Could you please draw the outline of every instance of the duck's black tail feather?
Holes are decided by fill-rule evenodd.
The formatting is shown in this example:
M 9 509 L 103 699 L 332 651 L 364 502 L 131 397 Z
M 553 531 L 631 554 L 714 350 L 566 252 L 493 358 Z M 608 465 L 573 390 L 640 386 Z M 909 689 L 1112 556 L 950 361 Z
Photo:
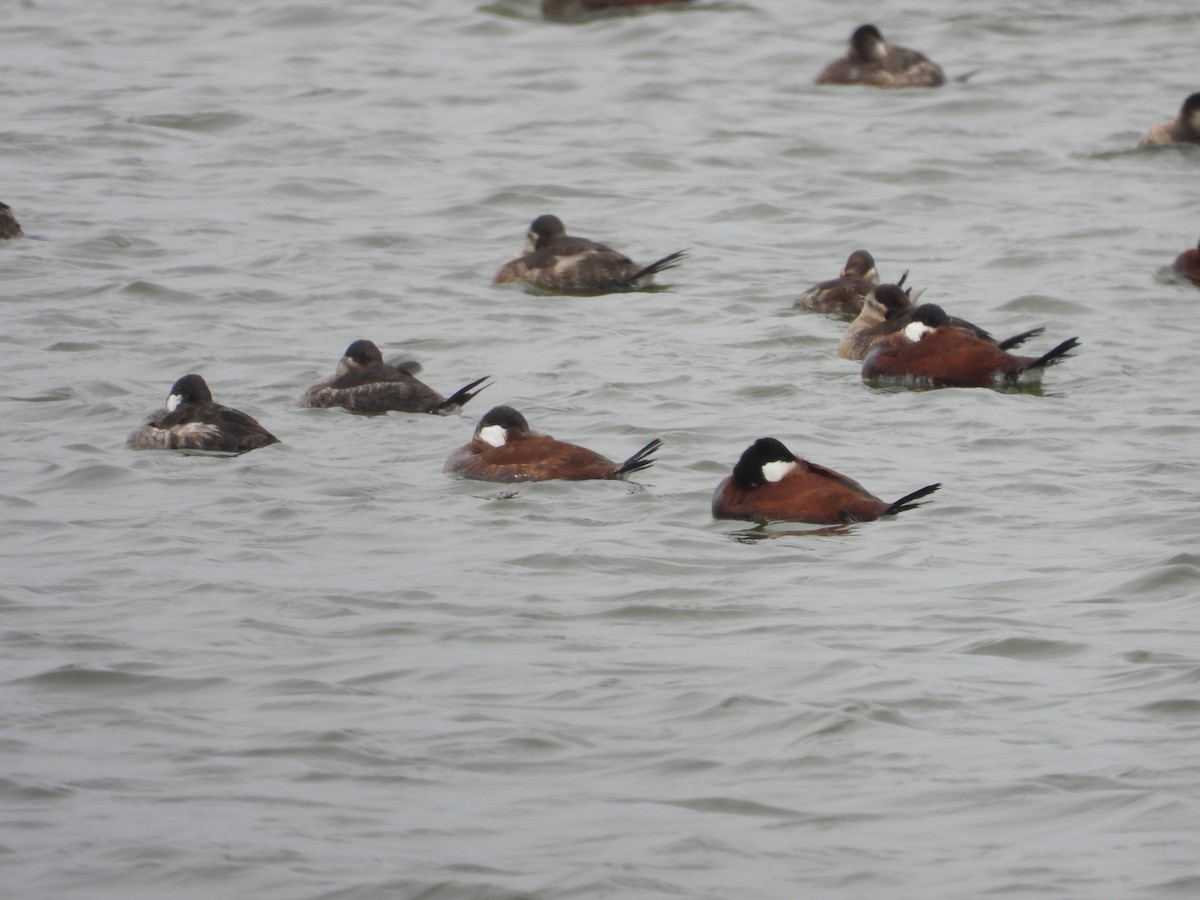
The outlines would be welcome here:
M 658 273 L 678 266 L 682 260 L 686 258 L 687 250 L 677 251 L 651 263 L 641 269 L 629 279 L 629 284 L 634 285 L 641 280 Z
M 1007 351 L 1021 345 L 1031 338 L 1041 335 L 1044 331 L 1044 327 L 1039 327 L 1018 334 L 1008 338 L 998 343 L 999 348 Z
M 489 375 L 476 380 L 462 387 L 430 410 L 433 414 L 446 415 L 456 411 L 472 399 L 480 392 L 490 385 L 485 384 L 474 390 L 491 376 Z
M 614 473 L 614 478 L 622 478 L 632 473 L 648 468 L 656 461 L 652 456 L 663 444 L 662 439 L 654 439 L 627 459 Z
M 1070 351 L 1079 346 L 1079 338 L 1073 337 L 1063 342 L 1033 362 L 1028 368 L 1033 369 L 1057 364 L 1072 355 Z
M 914 502 L 939 490 L 942 485 L 939 482 L 925 487 L 906 495 L 893 503 L 883 515 L 894 515 L 904 511 L 925 505 L 924 503 Z

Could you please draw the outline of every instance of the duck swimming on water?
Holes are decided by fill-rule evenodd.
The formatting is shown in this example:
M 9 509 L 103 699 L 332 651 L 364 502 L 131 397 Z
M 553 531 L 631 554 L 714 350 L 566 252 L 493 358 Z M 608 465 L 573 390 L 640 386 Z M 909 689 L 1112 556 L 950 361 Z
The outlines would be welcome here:
M 717 486 L 712 498 L 712 514 L 716 519 L 738 519 L 761 522 L 800 522 L 813 524 L 834 525 L 870 521 L 921 506 L 917 501 L 940 489 L 941 483 L 929 485 L 890 503 L 873 496 L 859 483 L 835 471 L 801 459 L 776 438 L 760 438 L 744 451 L 730 475 Z
M 851 37 L 845 56 L 827 65 L 817 78 L 817 84 L 864 85 L 882 88 L 935 87 L 943 85 L 945 81 L 943 70 L 920 52 L 888 44 L 877 27 L 871 24 L 864 24 L 855 30 Z
M 454 452 L 443 467 L 446 474 L 471 479 L 496 482 L 524 482 L 554 480 L 621 480 L 654 464 L 653 455 L 663 443 L 659 438 L 651 441 L 623 462 L 617 463 L 591 450 L 533 431 L 522 413 L 509 406 L 498 406 L 489 411 L 478 423 L 471 441 Z
M 448 415 L 457 411 L 484 388 L 478 386 L 490 376 L 485 376 L 464 386 L 447 398 L 414 377 L 422 370 L 420 364 L 410 361 L 395 365 L 386 364 L 378 347 L 370 340 L 356 340 L 347 348 L 333 375 L 310 387 L 299 400 L 299 406 L 310 408 L 340 407 L 353 412 L 368 415 L 378 415 L 393 411 Z
M 547 292 L 560 293 L 600 294 L 643 289 L 652 285 L 655 274 L 674 267 L 685 257 L 687 251 L 677 251 L 645 266 L 640 266 L 624 255 L 602 244 L 585 238 L 569 236 L 561 220 L 553 215 L 541 215 L 533 221 L 528 231 L 525 247 L 520 255 L 503 266 L 493 278 L 494 285 L 522 281 Z
M 863 362 L 862 377 L 866 382 L 916 388 L 970 387 L 995 387 L 1039 380 L 1045 368 L 1067 359 L 1079 344 L 1078 338 L 1067 339 L 1040 357 L 1017 356 L 952 324 L 942 307 L 924 303 L 913 312 L 912 320 L 903 330 L 891 333 L 875 343 Z
M 246 413 L 216 403 L 205 380 L 199 374 L 188 374 L 177 380 L 170 391 L 163 408 L 154 413 L 128 436 L 127 447 L 138 450 L 157 449 L 171 449 L 209 451 L 239 454 L 280 442 L 257 421 Z

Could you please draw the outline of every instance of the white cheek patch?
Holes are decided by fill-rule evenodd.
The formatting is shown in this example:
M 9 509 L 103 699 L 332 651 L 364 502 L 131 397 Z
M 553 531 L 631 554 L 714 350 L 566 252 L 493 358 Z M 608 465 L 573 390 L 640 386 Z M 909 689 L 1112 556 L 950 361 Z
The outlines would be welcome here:
M 506 442 L 506 433 L 504 427 L 497 425 L 491 425 L 480 429 L 478 437 L 492 447 L 502 447 Z
M 921 340 L 923 336 L 932 330 L 922 322 L 916 321 L 906 326 L 904 330 L 904 334 L 910 341 L 915 342 Z
M 183 400 L 182 396 L 178 394 L 171 394 L 166 401 L 166 407 L 169 412 L 174 412 Z
M 793 461 L 774 461 L 763 464 L 762 469 L 762 473 L 765 480 L 772 483 L 778 482 L 797 466 L 797 463 Z

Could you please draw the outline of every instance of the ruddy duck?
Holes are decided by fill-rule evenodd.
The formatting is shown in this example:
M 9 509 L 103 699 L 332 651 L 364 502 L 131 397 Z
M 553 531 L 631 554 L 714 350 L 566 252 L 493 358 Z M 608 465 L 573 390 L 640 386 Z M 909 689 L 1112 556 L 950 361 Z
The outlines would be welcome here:
M 653 440 L 620 464 L 584 447 L 556 440 L 552 437 L 532 431 L 523 415 L 510 406 L 498 406 L 486 413 L 477 425 L 472 440 L 449 456 L 444 468 L 446 474 L 477 480 L 500 482 L 526 482 L 552 480 L 626 479 L 633 473 L 649 467 L 656 461 L 651 457 L 663 443 L 660 439 Z
M 171 389 L 164 407 L 153 414 L 128 436 L 127 447 L 135 450 L 158 449 L 179 449 L 211 451 L 239 454 L 280 442 L 255 419 L 243 412 L 215 403 L 204 379 L 199 374 L 188 374 L 177 380 Z
M 687 3 L 691 0 L 543 0 L 542 7 L 543 16 L 550 19 L 571 19 L 590 18 L 600 15 L 631 11 L 637 7 Z
M 1173 264 L 1176 271 L 1200 286 L 1200 241 L 1196 247 L 1185 251 L 1177 256 Z
M 1070 357 L 1070 352 L 1080 344 L 1077 338 L 1068 339 L 1038 358 L 1017 356 L 952 324 L 943 309 L 933 304 L 923 304 L 914 311 L 912 320 L 903 330 L 892 333 L 876 343 L 864 360 L 862 376 L 865 381 L 913 387 L 990 387 L 1040 379 L 1043 369 Z
M 602 244 L 583 238 L 568 236 L 562 221 L 553 215 L 541 215 L 532 222 L 522 254 L 502 267 L 494 277 L 493 284 L 524 281 L 544 291 L 555 292 L 599 294 L 642 289 L 651 285 L 655 274 L 677 266 L 687 251 L 678 251 L 645 266 L 638 266 L 627 257 Z
M 945 80 L 943 70 L 920 52 L 888 44 L 876 26 L 867 23 L 856 29 L 851 37 L 846 55 L 828 65 L 818 77 L 817 84 L 859 84 L 883 88 L 932 87 L 942 86 Z
M 782 521 L 834 525 L 874 520 L 923 505 L 916 501 L 938 490 L 941 483 L 929 485 L 907 495 L 892 503 L 880 500 L 855 481 L 834 471 L 799 458 L 776 438 L 760 438 L 745 450 L 730 475 L 717 486 L 712 499 L 713 517 L 720 519 L 739 519 L 762 522 Z
M 853 252 L 848 258 L 838 278 L 823 282 L 809 289 L 794 301 L 794 307 L 808 311 L 839 314 L 853 316 L 859 313 L 866 297 L 880 281 L 874 258 L 868 251 L 859 249 Z
M 8 239 L 23 236 L 23 232 L 10 207 L 6 204 L 0 202 L 0 239 Z
M 903 289 L 898 285 L 879 285 L 868 295 L 858 316 L 848 327 L 839 344 L 838 357 L 862 361 L 873 345 L 889 334 L 903 330 L 912 320 L 916 307 L 910 289 Z M 1000 341 L 978 326 L 956 317 L 949 317 L 950 324 L 1000 348 L 1006 350 L 1019 346 L 1030 338 L 1041 334 L 1045 329 L 1035 328 Z
M 348 347 L 338 364 L 334 375 L 309 388 L 299 400 L 300 407 L 314 408 L 341 407 L 355 413 L 377 415 L 393 411 L 447 415 L 457 411 L 483 389 L 473 390 L 490 376 L 485 376 L 466 385 L 447 398 L 414 377 L 421 369 L 420 363 L 409 361 L 396 366 L 385 363 L 378 347 L 370 340 L 356 340 Z
M 1200 143 L 1200 92 L 1192 94 L 1185 99 L 1176 118 L 1170 121 L 1161 123 L 1150 129 L 1142 139 L 1139 146 L 1155 145 L 1171 143 Z

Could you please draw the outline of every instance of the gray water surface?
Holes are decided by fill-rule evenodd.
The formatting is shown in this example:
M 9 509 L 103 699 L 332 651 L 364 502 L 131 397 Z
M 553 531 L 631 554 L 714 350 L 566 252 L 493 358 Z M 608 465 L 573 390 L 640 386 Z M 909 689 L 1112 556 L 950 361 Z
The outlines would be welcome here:
M 1197 239 L 1197 147 L 1134 148 L 1145 129 L 1172 116 L 1196 83 L 1195 3 L 915 4 L 710 3 L 565 27 L 540 21 L 534 0 L 488 3 L 58 2 L 3 9 L 1 189 L 29 237 L 0 244 L 3 297 L 0 486 L 0 884 L 19 898 L 913 898 L 1191 898 L 1200 895 L 1200 583 L 1196 287 L 1170 279 L 1166 266 Z M 928 299 L 1001 335 L 1045 325 L 1034 351 L 1078 335 L 1082 348 L 1033 391 L 874 391 L 835 352 L 842 322 L 792 310 L 793 298 L 866 246 L 890 281 L 906 270 Z M 937 480 L 945 485 L 921 510 L 836 532 L 711 521 L 709 495 L 751 440 L 768 434 L 890 499 Z M 536 428 L 620 459 L 661 435 L 660 461 L 635 484 L 551 483 L 510 488 L 445 479 L 440 467 L 491 404 L 517 406 Z M 489 280 L 544 211 L 644 262 L 689 247 L 660 292 L 585 298 L 539 297 Z M 294 406 L 354 338 L 424 363 L 423 379 L 445 393 L 488 373 L 495 383 L 459 417 L 353 415 Z M 125 436 L 188 371 L 203 373 L 218 400 L 256 415 L 284 443 L 234 459 L 126 451 Z M 969 79 L 932 92 L 818 88 L 812 80 L 863 20 Z

